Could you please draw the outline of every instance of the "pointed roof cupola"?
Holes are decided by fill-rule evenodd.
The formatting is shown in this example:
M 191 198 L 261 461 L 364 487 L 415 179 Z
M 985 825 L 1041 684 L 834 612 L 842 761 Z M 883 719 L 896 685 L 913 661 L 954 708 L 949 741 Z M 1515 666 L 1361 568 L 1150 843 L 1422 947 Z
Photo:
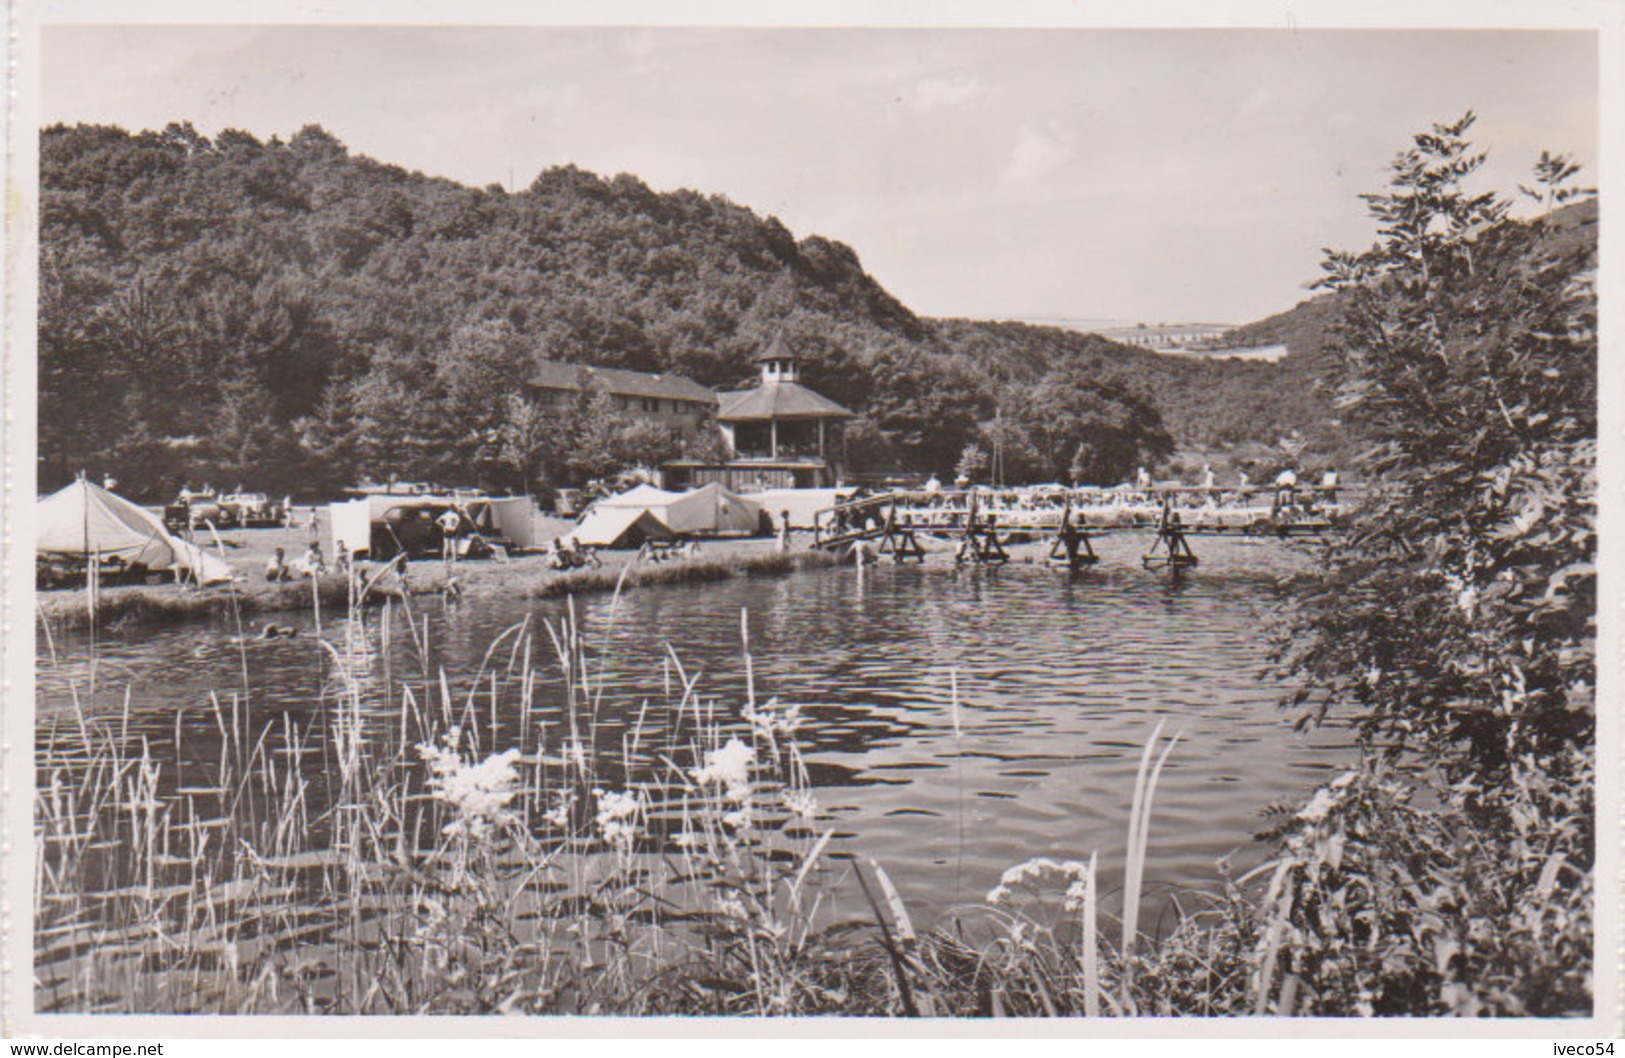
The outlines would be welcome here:
M 798 370 L 796 357 L 780 331 L 775 336 L 767 348 L 754 359 L 761 365 L 762 385 L 777 383 L 798 381 Z

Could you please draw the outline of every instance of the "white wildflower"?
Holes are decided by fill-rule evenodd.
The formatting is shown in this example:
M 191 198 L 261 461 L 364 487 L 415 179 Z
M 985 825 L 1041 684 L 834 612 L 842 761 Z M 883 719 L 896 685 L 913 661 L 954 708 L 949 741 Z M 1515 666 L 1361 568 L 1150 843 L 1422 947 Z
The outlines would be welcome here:
M 560 801 L 556 806 L 545 813 L 543 818 L 550 825 L 561 828 L 567 827 L 570 821 L 571 809 L 577 800 L 576 796 L 573 792 Z
M 1080 911 L 1086 906 L 1089 887 L 1089 881 L 1086 874 L 1077 878 L 1070 884 L 1065 893 L 1064 909 L 1068 911 Z
M 798 817 L 804 819 L 812 819 L 817 815 L 818 807 L 817 801 L 810 790 L 800 790 L 786 789 L 783 793 L 781 798 L 785 807 Z
M 495 826 L 512 822 L 514 817 L 505 808 L 515 795 L 518 778 L 513 766 L 521 752 L 515 748 L 491 756 L 478 765 L 466 760 L 456 748 L 461 732 L 454 727 L 443 738 L 441 744 L 421 743 L 416 747 L 434 774 L 430 781 L 434 797 L 454 807 L 458 817 L 442 829 L 447 835 L 466 834 L 483 838 Z
M 1067 895 L 1070 907 L 1076 891 L 1076 898 L 1081 901 L 1088 874 L 1088 865 L 1075 861 L 1058 861 L 1044 857 L 1037 857 L 1008 868 L 1001 877 L 999 885 L 987 893 L 986 902 L 995 905 L 1007 902 L 1012 896 L 1014 888 L 1034 886 L 1046 877 L 1071 880 Z
M 729 800 L 742 803 L 748 799 L 750 792 L 750 767 L 755 759 L 755 750 L 735 737 L 721 748 L 707 753 L 704 767 L 690 771 L 694 780 L 701 785 L 716 785 L 726 787 L 726 795 Z
M 593 794 L 597 801 L 598 807 L 595 820 L 606 843 L 623 851 L 629 851 L 638 834 L 637 817 L 643 806 L 643 796 L 641 792 L 627 793 L 594 789 Z
M 803 725 L 799 704 L 793 704 L 780 711 L 778 710 L 779 700 L 775 697 L 764 703 L 759 710 L 747 704 L 742 714 L 743 718 L 757 730 L 765 735 L 772 736 L 787 736 L 792 734 Z
M 739 831 L 748 830 L 753 824 L 753 814 L 751 808 L 747 805 L 723 816 L 722 823 Z

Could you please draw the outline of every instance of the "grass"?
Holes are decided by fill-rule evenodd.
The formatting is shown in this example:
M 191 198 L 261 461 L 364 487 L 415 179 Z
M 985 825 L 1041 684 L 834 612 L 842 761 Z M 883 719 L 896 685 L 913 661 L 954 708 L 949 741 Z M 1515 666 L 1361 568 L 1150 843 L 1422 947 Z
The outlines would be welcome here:
M 1037 922 L 1043 864 L 1013 867 L 1003 894 L 950 929 L 920 933 L 880 863 L 857 863 L 821 820 L 796 737 L 805 721 L 795 708 L 756 694 L 744 614 L 740 634 L 748 687 L 742 703 L 710 701 L 674 653 L 665 658 L 670 688 L 625 717 L 596 680 L 600 665 L 573 620 L 512 626 L 492 644 L 479 671 L 454 684 L 445 672 L 383 690 L 366 676 L 379 640 L 406 634 L 426 657 L 430 648 L 407 602 L 388 602 L 368 635 L 359 608 L 324 639 L 330 688 L 311 713 L 262 716 L 238 697 L 214 698 L 205 717 L 217 736 L 210 746 L 185 745 L 178 711 L 172 740 L 131 735 L 128 714 L 61 717 L 42 733 L 36 817 L 36 1002 L 42 1011 L 296 1013 L 919 1014 L 1070 1012 L 1075 994 L 1087 1010 L 1133 1011 L 1132 910 L 1120 949 L 1099 935 L 1094 858 L 1082 878 L 1084 946 Z M 569 690 L 565 719 L 545 727 L 531 702 L 542 679 L 564 680 Z M 1136 824 L 1146 832 L 1156 780 L 1148 746 L 1137 783 Z M 707 563 L 708 575 L 806 567 L 804 554 L 747 564 Z M 1019 973 L 1014 967 L 1046 929 L 1054 951 Z M 498 703 L 516 695 L 519 720 L 500 727 Z
M 519 589 L 541 599 L 598 593 L 645 586 L 709 582 L 741 576 L 770 576 L 837 565 L 836 557 L 817 551 L 793 552 L 728 550 L 651 565 L 618 555 L 603 567 L 561 571 L 548 570 L 539 556 L 505 564 L 463 562 L 455 570 L 460 581 L 471 591 Z M 103 588 L 98 594 L 94 623 L 106 627 L 133 627 L 177 623 L 233 613 L 245 615 L 307 610 L 313 608 L 311 581 L 271 584 L 252 579 L 202 590 L 177 586 Z M 92 624 L 92 612 L 87 591 L 41 591 L 36 597 L 36 621 L 55 630 L 84 629 Z M 320 604 L 326 610 L 341 610 L 348 605 L 350 590 L 346 578 L 330 574 L 316 581 Z M 447 576 L 439 562 L 421 562 L 412 566 L 411 589 L 416 594 L 438 594 Z M 392 583 L 376 586 L 366 594 L 366 604 L 377 606 L 389 599 L 399 601 L 403 593 Z
M 1121 893 L 1101 892 L 1101 857 L 1029 860 L 1007 869 L 995 890 L 921 931 L 880 862 L 856 859 L 821 816 L 797 740 L 808 719 L 755 687 L 747 618 L 741 614 L 742 701 L 714 701 L 668 649 L 663 687 L 632 700 L 608 698 L 603 661 L 573 619 L 513 625 L 493 641 L 477 671 L 397 682 L 375 670 L 399 635 L 425 660 L 432 647 L 408 596 L 324 626 L 325 689 L 310 709 L 265 716 L 239 697 L 215 697 L 204 712 L 213 740 L 184 739 L 179 709 L 172 739 L 131 732 L 129 714 L 75 710 L 40 731 L 35 809 L 35 1006 L 40 1012 L 1056 1017 L 1437 1013 L 1573 1013 L 1587 1003 L 1590 875 L 1586 865 L 1532 830 L 1515 859 L 1499 836 L 1463 814 L 1418 812 L 1395 784 L 1346 773 L 1285 820 L 1277 855 L 1255 871 L 1179 903 L 1171 931 L 1152 937 L 1140 926 L 1159 778 L 1178 741 L 1149 732 L 1133 785 Z M 803 568 L 799 554 L 751 565 L 708 563 L 709 576 Z M 551 679 L 567 689 L 562 719 L 535 709 L 536 689 Z M 1581 795 L 1533 789 L 1529 797 L 1573 799 L 1565 818 L 1583 821 Z M 954 747 L 963 753 L 955 679 Z
M 574 595 L 615 591 L 623 588 L 713 582 L 739 577 L 779 575 L 832 567 L 842 562 L 836 555 L 821 551 L 801 551 L 792 553 L 771 552 L 723 557 L 702 556 L 649 565 L 635 564 L 621 568 L 586 568 L 557 573 L 541 579 L 531 590 L 532 597 L 556 598 Z

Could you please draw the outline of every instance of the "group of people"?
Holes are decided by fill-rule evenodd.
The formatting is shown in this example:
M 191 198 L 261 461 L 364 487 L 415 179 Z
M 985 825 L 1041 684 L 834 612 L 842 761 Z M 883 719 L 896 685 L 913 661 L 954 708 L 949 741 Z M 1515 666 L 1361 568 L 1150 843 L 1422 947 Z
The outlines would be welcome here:
M 304 577 L 317 577 L 329 572 L 329 567 L 318 541 L 312 540 L 301 558 L 291 563 L 287 561 L 285 547 L 276 547 L 265 568 L 265 580 L 274 583 L 285 582 Z M 348 552 L 340 540 L 337 550 L 337 571 L 346 572 L 349 558 Z
M 556 538 L 549 542 L 546 555 L 549 568 L 556 570 L 566 570 L 603 565 L 594 550 L 581 544 L 578 538 L 572 534 Z

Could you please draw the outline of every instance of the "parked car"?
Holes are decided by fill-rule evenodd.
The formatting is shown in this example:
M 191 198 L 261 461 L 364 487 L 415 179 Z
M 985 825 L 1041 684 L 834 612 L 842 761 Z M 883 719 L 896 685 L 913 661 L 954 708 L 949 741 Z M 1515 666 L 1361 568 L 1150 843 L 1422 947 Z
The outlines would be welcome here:
M 238 492 L 222 497 L 217 503 L 233 524 L 246 527 L 267 527 L 281 525 L 285 516 L 281 505 L 262 493 L 252 492 Z
M 235 515 L 221 504 L 217 495 L 212 489 L 196 490 L 182 489 L 174 503 L 165 506 L 163 516 L 165 527 L 173 531 L 181 531 L 207 522 L 220 529 L 233 526 Z

